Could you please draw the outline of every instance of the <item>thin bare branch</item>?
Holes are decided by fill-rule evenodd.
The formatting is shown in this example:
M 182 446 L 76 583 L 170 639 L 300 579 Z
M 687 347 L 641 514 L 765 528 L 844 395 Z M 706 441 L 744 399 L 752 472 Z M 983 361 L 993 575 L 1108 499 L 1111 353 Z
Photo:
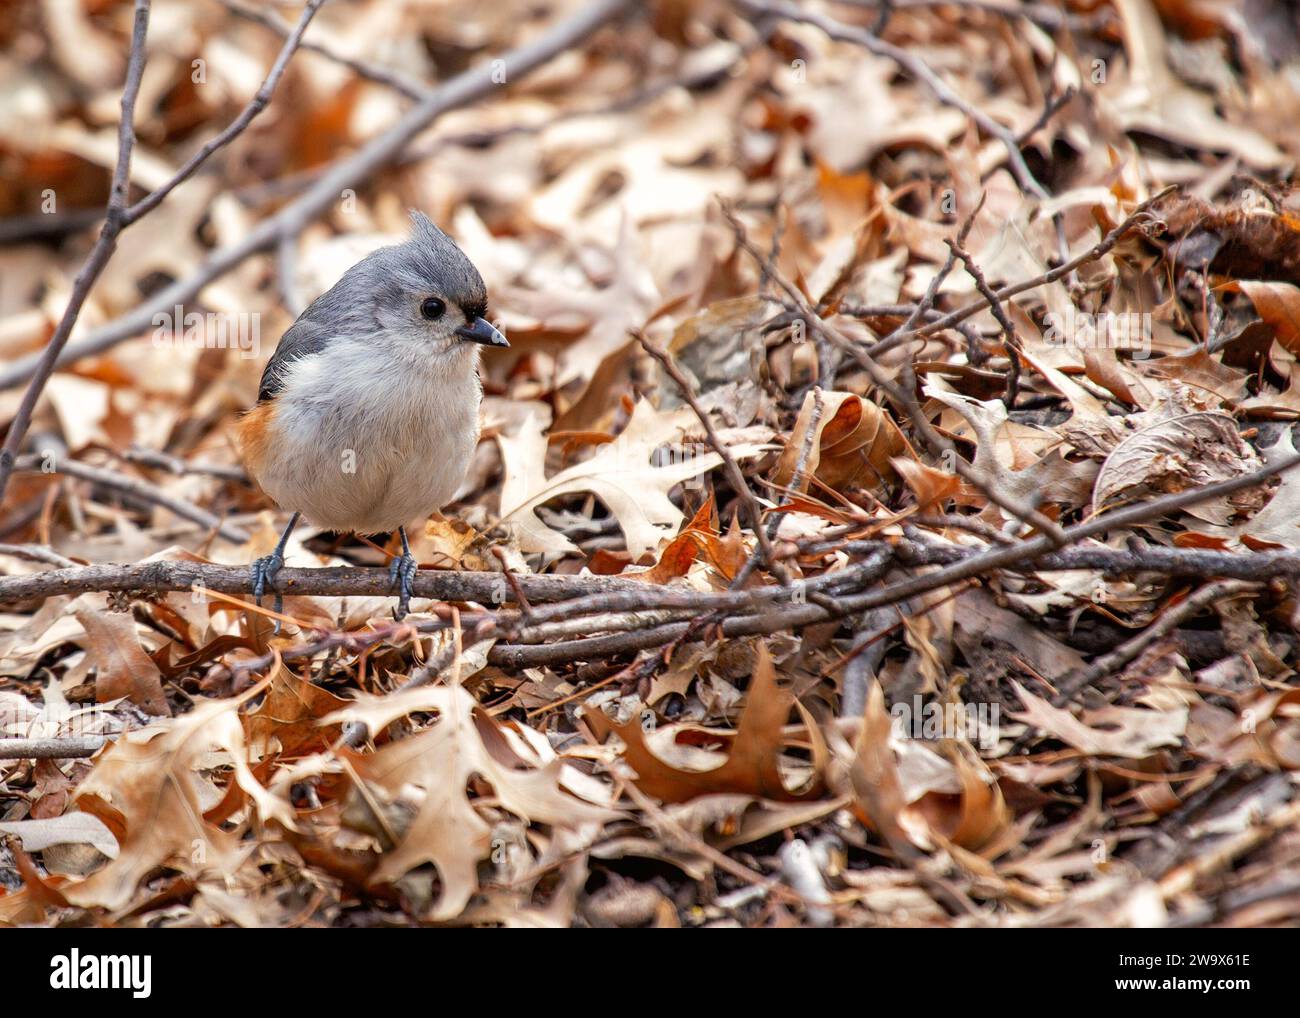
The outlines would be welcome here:
M 28 386 L 10 424 L 0 455 L 0 496 L 2 500 L 38 401 L 65 347 L 91 289 L 116 249 L 118 235 L 128 223 L 126 208 L 129 188 L 129 172 L 135 140 L 134 117 L 146 55 L 145 45 L 150 13 L 150 0 L 136 0 L 130 53 L 121 104 L 118 138 L 118 156 L 112 178 L 106 217 L 97 240 L 76 278 L 60 320 L 44 349 L 34 360 Z

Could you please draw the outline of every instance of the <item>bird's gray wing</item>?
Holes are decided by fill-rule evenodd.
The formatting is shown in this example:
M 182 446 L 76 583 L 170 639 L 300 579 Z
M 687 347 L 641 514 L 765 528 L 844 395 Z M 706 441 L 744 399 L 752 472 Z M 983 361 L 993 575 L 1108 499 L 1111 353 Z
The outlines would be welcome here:
M 264 368 L 258 395 L 258 403 L 273 399 L 283 389 L 285 373 L 294 361 L 318 353 L 326 347 L 332 337 L 332 333 L 316 321 L 304 316 L 298 319 L 282 336 L 275 351 Z

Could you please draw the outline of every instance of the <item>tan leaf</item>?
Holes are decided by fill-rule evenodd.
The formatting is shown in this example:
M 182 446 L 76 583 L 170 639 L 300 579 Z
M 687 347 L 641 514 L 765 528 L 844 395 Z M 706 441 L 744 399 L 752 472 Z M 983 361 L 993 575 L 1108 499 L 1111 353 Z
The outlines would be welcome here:
M 334 726 L 321 726 L 320 719 L 343 708 L 347 702 L 312 682 L 305 681 L 286 668 L 280 668 L 274 675 L 264 698 L 258 708 L 247 716 L 245 724 L 251 753 L 254 759 L 262 759 L 274 753 L 282 757 L 290 755 L 298 756 L 324 748 L 338 735 Z
M 389 697 L 359 696 L 357 703 L 324 720 L 331 723 L 346 720 L 365 722 L 371 731 L 380 731 L 393 720 L 411 711 L 437 711 L 439 719 L 421 733 L 387 744 L 369 756 L 342 750 L 344 758 L 367 788 L 367 795 L 392 804 L 418 790 L 413 817 L 373 873 L 373 882 L 394 881 L 423 862 L 437 867 L 442 891 L 429 917 L 441 921 L 458 916 L 478 887 L 477 868 L 491 852 L 491 825 L 480 816 L 478 801 L 468 798 L 468 785 L 479 777 L 491 786 L 496 804 L 521 818 L 567 829 L 611 819 L 615 814 L 607 808 L 591 804 L 566 790 L 566 764 L 554 757 L 543 763 L 535 755 L 521 756 L 523 742 L 512 740 L 460 685 L 417 689 Z
M 1187 726 L 1188 712 L 1186 708 L 1159 711 L 1111 706 L 1085 715 L 1088 720 L 1099 722 L 1107 727 L 1094 727 L 1077 718 L 1067 710 L 1054 707 L 1013 680 L 1013 686 L 1027 709 L 1022 713 L 1011 715 L 1014 719 L 1029 724 L 1087 754 L 1139 759 L 1147 756 L 1161 747 L 1178 745 Z
M 96 699 L 101 702 L 126 697 L 151 714 L 168 717 L 171 712 L 161 685 L 161 672 L 140 645 L 134 618 L 130 613 L 93 610 L 88 605 L 77 608 L 76 616 L 86 631 L 86 650 L 97 672 L 95 682 Z
M 906 440 L 887 414 L 874 404 L 848 392 L 822 392 L 822 413 L 813 428 L 816 395 L 811 392 L 806 395 L 794 427 L 773 473 L 773 483 L 800 491 L 808 491 L 810 477 L 815 476 L 824 484 L 839 491 L 852 487 L 875 488 L 896 478 L 891 459 L 911 451 Z M 813 432 L 804 475 L 799 481 L 794 476 L 795 467 L 807 441 L 810 428 Z
M 546 439 L 535 424 L 527 422 L 516 437 L 499 436 L 505 469 L 501 498 L 501 523 L 516 532 L 522 551 L 560 554 L 577 549 L 564 535 L 544 525 L 533 510 L 554 497 L 590 491 L 601 499 L 618 520 L 634 561 L 676 530 L 684 516 L 667 496 L 672 487 L 721 464 L 718 453 L 687 448 L 681 442 L 696 420 L 688 408 L 662 414 L 645 401 L 638 403 L 624 431 L 616 439 L 599 447 L 593 456 L 546 478 L 545 473 Z M 757 454 L 759 447 L 744 443 L 729 450 L 739 459 Z M 670 454 L 653 462 L 660 447 L 667 447 Z
M 960 477 L 905 457 L 893 457 L 890 462 L 916 496 L 918 512 L 942 511 L 943 502 L 952 498 L 960 491 L 962 484 Z
M 118 857 L 86 879 L 63 889 L 70 902 L 118 910 L 130 902 L 142 880 L 162 865 L 195 876 L 212 873 L 232 881 L 253 844 L 207 821 L 204 815 L 223 795 L 202 772 L 211 767 L 210 750 L 222 750 L 240 789 L 252 799 L 260 816 L 291 828 L 295 822 L 290 804 L 272 795 L 251 775 L 237 710 L 240 700 L 199 701 L 191 713 L 121 737 L 96 759 L 94 769 L 77 790 L 78 806 L 102 820 L 121 842 Z
M 1231 283 L 1230 288 L 1240 289 L 1250 300 L 1263 321 L 1273 328 L 1276 341 L 1293 354 L 1300 354 L 1300 288 L 1290 283 L 1258 280 L 1242 280 Z
M 1261 465 L 1257 453 L 1240 436 L 1234 419 L 1222 413 L 1194 413 L 1165 420 L 1128 437 L 1114 448 L 1103 463 L 1093 490 L 1094 507 L 1101 508 L 1118 499 L 1128 500 L 1154 493 L 1177 492 L 1256 472 Z M 1225 524 L 1234 512 L 1260 505 L 1262 496 L 1258 488 L 1220 502 L 1208 502 L 1188 507 L 1186 511 L 1210 522 Z
M 1214 97 L 1183 84 L 1169 69 L 1164 30 L 1151 0 L 1116 0 L 1115 5 L 1124 27 L 1125 45 L 1132 67 L 1130 84 L 1117 98 L 1113 107 L 1125 131 L 1140 130 L 1194 149 L 1232 153 L 1254 168 L 1265 171 L 1283 163 L 1284 155 L 1263 135 L 1222 118 L 1215 110 Z

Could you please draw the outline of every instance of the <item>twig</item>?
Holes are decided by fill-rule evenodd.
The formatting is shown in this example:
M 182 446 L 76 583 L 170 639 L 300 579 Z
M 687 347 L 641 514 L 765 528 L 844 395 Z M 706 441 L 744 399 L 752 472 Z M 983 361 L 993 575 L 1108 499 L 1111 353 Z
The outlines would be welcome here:
M 688 627 L 675 637 L 665 651 L 646 656 L 644 660 L 626 670 L 626 681 L 640 683 L 652 676 L 661 661 L 669 659 L 679 645 L 693 641 L 711 626 L 717 626 L 725 617 L 724 609 L 720 609 L 693 619 Z M 806 473 L 813 443 L 824 408 L 820 387 L 813 387 L 814 402 L 808 425 L 792 476 L 792 482 L 797 489 Z M 743 591 L 757 566 L 765 546 L 759 543 L 727 587 L 729 592 Z M 834 606 L 819 589 L 821 582 L 804 583 L 804 591 L 809 599 L 833 612 Z M 756 534 L 766 537 L 766 546 L 769 550 L 781 523 L 780 515 L 773 515 L 765 525 L 765 532 L 755 528 Z M 789 586 L 784 573 L 773 573 L 781 579 L 783 587 Z M 878 567 L 866 563 L 861 564 L 873 570 Z
M 1177 605 L 1163 613 L 1156 621 L 1114 650 L 1097 658 L 1084 671 L 1059 681 L 1057 694 L 1053 698 L 1053 704 L 1059 707 L 1070 701 L 1077 692 L 1125 666 L 1136 658 L 1153 643 L 1172 632 L 1203 609 L 1238 593 L 1256 588 L 1257 584 L 1238 580 L 1226 580 L 1207 584 Z
M 794 489 L 801 490 L 807 473 L 807 463 L 811 456 L 811 450 L 824 410 L 824 402 L 820 387 L 813 387 L 814 402 L 805 433 L 803 442 L 793 470 L 791 484 Z M 744 588 L 757 564 L 757 553 L 749 557 L 728 586 L 732 590 L 739 590 Z M 767 523 L 767 536 L 769 543 L 774 540 L 779 529 L 781 518 L 779 514 L 774 514 Z
M 873 355 L 877 356 L 886 349 L 895 336 L 905 336 L 911 333 L 919 319 L 933 311 L 941 286 L 954 269 L 958 256 L 957 251 L 964 246 L 977 216 L 982 209 L 987 199 L 987 192 L 982 192 L 975 208 L 968 214 L 958 230 L 955 248 L 949 240 L 949 254 L 944 263 L 932 279 L 921 300 L 911 311 L 901 325 L 872 348 Z
M 190 475 L 210 476 L 221 480 L 230 481 L 247 485 L 251 483 L 246 472 L 241 466 L 202 462 L 193 462 L 160 450 L 150 449 L 137 445 L 133 445 L 120 455 L 124 460 L 144 466 L 164 470 L 177 476 Z
M 1007 379 L 1004 402 L 1008 410 L 1014 409 L 1021 374 L 1020 343 L 1015 326 L 1010 319 L 997 296 L 990 288 L 982 271 L 972 256 L 962 245 L 962 241 L 949 238 L 946 242 L 952 254 L 961 261 L 967 273 L 975 283 L 978 290 L 989 303 L 990 310 L 1002 329 L 1005 347 L 1011 366 Z
M 10 603 L 26 599 L 98 591 L 148 592 L 187 591 L 200 587 L 227 594 L 251 594 L 252 584 L 249 568 L 182 561 L 159 561 L 124 564 L 99 564 L 22 576 L 0 577 L 0 603 Z M 276 578 L 287 596 L 387 596 L 393 591 L 387 568 L 343 567 L 319 568 L 285 567 Z M 414 596 L 442 601 L 474 601 L 489 605 L 503 588 L 501 573 L 421 570 L 413 581 Z M 586 595 L 602 596 L 625 592 L 647 594 L 646 584 L 616 577 L 529 575 L 516 577 L 533 605 Z
M 771 34 L 771 25 L 757 25 L 752 40 L 736 50 L 724 63 L 648 83 L 603 103 L 567 110 L 535 122 L 515 123 L 495 128 L 436 135 L 425 142 L 411 147 L 399 160 L 403 166 L 429 157 L 450 145 L 482 149 L 506 138 L 535 135 L 558 125 L 582 119 L 604 117 L 627 112 L 644 105 L 676 88 L 693 91 L 707 87 L 725 76 L 729 70 L 763 44 Z
M 35 545 L 0 544 L 0 555 L 6 555 L 44 563 L 61 568 L 76 568 L 78 564 L 73 560 L 63 556 L 46 547 Z
M 1034 123 L 1020 133 L 1017 137 L 1017 144 L 1022 145 L 1027 144 L 1034 134 L 1046 126 L 1055 115 L 1060 110 L 1076 97 L 1078 93 L 1076 86 L 1070 85 L 1062 92 L 1048 98 L 1044 105 L 1044 109 Z
M 129 184 L 129 169 L 134 140 L 134 111 L 143 69 L 150 0 L 137 0 L 131 55 L 121 103 L 118 162 L 114 173 L 107 213 L 97 244 L 77 277 L 61 321 L 39 357 L 23 400 L 11 423 L 0 457 L 0 498 L 4 493 L 36 405 L 53 370 L 68 358 L 67 342 L 90 290 L 115 250 L 118 234 L 158 206 L 171 191 L 191 176 L 204 161 L 239 135 L 267 105 L 308 23 L 325 0 L 309 0 L 295 29 L 282 48 L 272 68 L 253 99 L 227 128 L 200 148 L 171 178 L 131 207 L 126 207 Z
M 498 546 L 493 546 L 492 551 L 502 567 L 502 574 L 514 592 L 516 601 L 519 605 L 521 612 L 525 619 L 531 619 L 533 615 L 533 610 L 525 592 L 520 585 L 516 574 L 510 569 L 507 555 L 503 549 Z
M 676 844 L 682 850 L 698 854 L 719 869 L 754 887 L 760 887 L 790 903 L 795 903 L 808 908 L 825 907 L 817 902 L 811 902 L 803 895 L 783 882 L 765 876 L 747 867 L 709 845 L 667 813 L 632 783 L 628 782 L 623 785 L 623 790 L 646 815 L 652 828 L 670 845 Z
M 388 87 L 410 99 L 419 101 L 429 93 L 428 87 L 417 81 L 412 80 L 394 71 L 343 55 L 327 45 L 313 41 L 301 40 L 298 48 L 316 53 L 352 71 L 361 77 Z M 272 12 L 249 7 L 234 0 L 219 0 L 230 13 L 268 28 L 284 37 L 289 37 L 293 29 Z
M 840 693 L 840 717 L 860 718 L 866 707 L 868 690 L 888 646 L 884 638 L 901 624 L 898 620 L 898 612 L 888 607 L 880 607 L 865 613 L 857 620 L 856 633 L 862 634 L 848 653 Z
M 0 759 L 63 759 L 82 758 L 92 756 L 102 748 L 108 740 L 100 736 L 22 739 L 0 738 Z
M 1113 21 L 1113 13 L 1108 7 L 1090 15 L 1073 14 L 1044 3 L 1022 2 L 1018 0 L 834 0 L 834 2 L 856 7 L 879 8 L 887 5 L 896 11 L 929 9 L 943 7 L 954 7 L 1012 18 L 1025 18 L 1052 32 L 1067 26 L 1078 31 L 1094 31 Z
M 1011 171 L 1021 188 L 1040 200 L 1048 197 L 1048 193 L 1030 171 L 1020 150 L 1016 134 L 961 97 L 919 57 L 884 40 L 869 30 L 845 24 L 820 14 L 777 0 L 738 0 L 741 6 L 753 12 L 813 25 L 833 39 L 855 43 L 874 54 L 892 61 L 912 77 L 926 85 L 941 104 L 958 109 L 987 134 L 1000 142 L 1006 150 Z
M 131 224 L 154 209 L 178 186 L 194 174 L 209 157 L 233 141 L 268 106 L 290 60 L 300 45 L 303 34 L 316 13 L 326 0 L 307 0 L 299 20 L 287 38 L 259 89 L 245 107 L 223 131 L 200 147 L 172 177 L 130 208 L 126 214 L 126 225 Z
M 1021 503 L 1015 498 L 997 490 L 994 482 L 958 455 L 952 442 L 941 435 L 932 427 L 912 393 L 895 384 L 888 376 L 858 344 L 819 317 L 793 285 L 779 275 L 774 279 L 792 302 L 801 308 L 808 323 L 851 356 L 865 369 L 875 385 L 882 389 L 910 420 L 927 445 L 939 456 L 950 452 L 957 473 L 974 485 L 993 502 L 1021 521 L 1036 528 L 1058 546 L 1063 542 L 1061 527 L 1033 507 Z M 731 209 L 724 205 L 723 212 L 731 226 L 739 244 L 758 262 L 763 256 L 748 237 L 747 231 Z
M 1239 553 L 1148 545 L 1139 548 L 1073 547 L 1057 550 L 1041 536 L 978 551 L 947 543 L 922 544 L 908 539 L 806 542 L 800 547 L 803 556 L 838 552 L 869 557 L 849 568 L 804 581 L 807 591 L 859 588 L 891 562 L 900 567 L 939 566 L 943 569 L 869 592 L 873 605 L 893 603 L 953 582 L 1003 569 L 1048 571 L 1096 570 L 1111 576 L 1148 572 L 1170 576 L 1214 576 L 1255 581 L 1300 577 L 1300 550 L 1282 549 Z M 789 590 L 773 586 L 744 591 L 705 592 L 652 586 L 622 577 L 563 575 L 518 575 L 517 581 L 533 606 L 530 624 L 564 620 L 584 614 L 642 609 L 755 610 L 790 599 Z M 0 577 L 0 604 L 90 591 L 163 593 L 203 587 L 226 594 L 250 594 L 252 586 L 248 568 L 182 561 L 87 565 L 27 575 Z M 1300 464 L 1300 453 L 1251 475 L 1141 503 L 1065 529 L 1070 543 L 1131 526 L 1247 486 Z M 387 569 L 355 567 L 284 568 L 277 578 L 290 596 L 386 596 L 392 592 Z M 501 573 L 422 570 L 414 580 L 415 597 L 490 604 L 503 593 Z
M 250 537 L 243 529 L 230 524 L 214 514 L 180 497 L 168 494 L 150 482 L 60 456 L 52 460 L 55 472 L 89 481 L 160 506 L 181 517 L 215 532 L 228 541 L 238 544 L 246 543 Z M 30 454 L 18 458 L 15 465 L 19 471 L 40 470 L 42 466 L 40 454 Z
M 1029 279 L 1004 286 L 992 292 L 997 301 L 1003 301 L 1022 292 L 1057 281 L 1082 266 L 1103 257 L 1124 237 L 1146 219 L 1152 206 L 1178 189 L 1177 185 L 1170 185 L 1141 203 L 1118 225 L 1110 231 L 1094 246 L 1056 267 Z M 984 296 L 915 330 L 916 336 L 929 336 L 957 325 L 991 305 Z
M 1055 548 L 1060 548 L 1044 534 L 1014 544 L 975 554 L 936 571 L 890 585 L 861 596 L 862 608 L 893 603 L 997 569 L 1039 560 L 1041 568 L 1051 568 L 1044 561 Z M 1063 533 L 1066 543 L 1072 543 L 1115 529 L 1158 518 L 1166 513 L 1256 485 L 1270 477 L 1300 465 L 1300 452 L 1250 474 L 1194 489 L 1175 493 L 1106 514 L 1068 528 Z M 1221 555 L 1223 574 L 1252 579 L 1300 575 L 1300 553 L 1257 552 L 1245 555 Z M 1058 564 L 1055 568 L 1072 568 Z
M 789 586 L 790 578 L 783 564 L 777 560 L 763 523 L 761 507 L 749 486 L 737 461 L 719 437 L 707 412 L 700 406 L 694 386 L 666 350 L 651 342 L 641 333 L 633 332 L 641 345 L 664 369 L 677 385 L 686 401 L 705 430 L 708 442 L 721 459 L 733 488 L 744 505 L 764 560 L 769 570 L 785 586 Z

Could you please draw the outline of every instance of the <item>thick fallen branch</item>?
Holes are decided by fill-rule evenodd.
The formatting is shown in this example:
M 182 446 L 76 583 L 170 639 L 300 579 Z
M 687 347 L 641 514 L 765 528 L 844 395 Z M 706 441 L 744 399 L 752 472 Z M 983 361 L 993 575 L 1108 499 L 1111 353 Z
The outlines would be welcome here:
M 642 609 L 738 609 L 759 603 L 857 585 L 877 575 L 884 562 L 881 546 L 864 549 L 864 560 L 849 568 L 807 580 L 793 591 L 773 586 L 747 591 L 704 592 L 657 586 L 618 576 L 515 575 L 511 584 L 501 572 L 420 570 L 413 580 L 413 594 L 417 598 L 499 605 L 516 599 L 516 587 L 535 605 L 562 601 L 552 607 L 535 607 L 528 613 L 528 624 L 557 622 L 583 614 Z M 161 593 L 202 588 L 225 594 L 252 594 L 251 568 L 169 560 L 127 564 L 96 564 L 0 578 L 0 604 L 89 592 Z M 386 568 L 345 567 L 281 569 L 275 582 L 286 596 L 385 596 L 393 594 L 391 576 Z
M 304 40 L 299 43 L 299 49 L 316 53 L 352 71 L 361 77 L 390 88 L 409 99 L 418 101 L 426 96 L 430 89 L 421 82 L 406 77 L 395 71 L 343 55 L 327 45 L 313 41 Z M 223 6 L 236 16 L 261 25 L 277 33 L 283 38 L 288 38 L 294 29 L 273 12 L 247 6 L 234 0 L 220 0 Z
M 991 575 L 998 570 L 1044 572 L 1091 569 L 1109 577 L 1145 573 L 1173 576 L 1211 576 L 1250 581 L 1300 578 L 1300 550 L 1220 551 L 1130 543 L 1127 548 L 1073 547 L 1055 550 L 1044 537 L 1001 545 L 991 549 L 974 549 L 924 538 L 918 533 L 916 538 L 813 542 L 803 548 L 805 556 L 839 550 L 858 559 L 851 567 L 798 582 L 791 588 L 769 586 L 743 591 L 701 591 L 652 585 L 619 576 L 515 575 L 511 584 L 501 572 L 418 571 L 413 581 L 415 598 L 494 605 L 518 601 L 516 587 L 533 605 L 525 621 L 530 629 L 586 616 L 653 610 L 742 612 L 759 611 L 775 603 L 798 604 L 801 597 L 832 597 L 861 590 L 890 566 L 912 569 L 938 565 L 941 569 L 880 587 L 862 595 L 875 605 L 895 603 L 958 580 Z M 95 591 L 152 594 L 203 588 L 226 594 L 252 594 L 249 568 L 180 561 L 158 561 L 132 564 L 96 564 L 0 578 L 0 604 Z M 387 568 L 344 567 L 283 569 L 276 580 L 286 596 L 387 596 L 393 593 Z M 1123 512 L 1146 519 L 1167 510 L 1179 496 L 1170 496 Z M 1106 529 L 1097 519 L 1065 531 L 1074 541 Z M 529 637 L 534 640 L 562 632 L 561 627 Z M 1300 456 L 1273 469 L 1300 462 Z
M 251 572 L 248 567 L 174 561 L 158 561 L 128 564 L 101 564 L 0 578 L 0 603 L 12 603 L 33 598 L 81 594 L 89 591 L 159 593 L 204 588 L 226 594 L 252 594 Z M 286 596 L 387 596 L 394 592 L 387 568 L 343 567 L 321 568 L 284 568 L 278 574 L 276 584 Z M 414 597 L 448 601 L 473 601 L 485 604 L 502 603 L 511 598 L 511 590 L 500 572 L 423 571 L 416 574 L 413 587 Z M 518 581 L 531 602 L 551 602 L 584 595 L 601 595 L 623 591 L 645 591 L 645 584 L 614 577 L 584 576 L 518 576 Z

